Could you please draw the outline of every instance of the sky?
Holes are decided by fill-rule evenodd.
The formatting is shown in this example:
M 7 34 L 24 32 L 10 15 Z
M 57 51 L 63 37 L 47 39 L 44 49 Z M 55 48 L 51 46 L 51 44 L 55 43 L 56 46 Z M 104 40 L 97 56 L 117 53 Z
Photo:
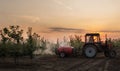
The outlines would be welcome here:
M 6 26 L 13 25 L 19 25 L 25 30 L 23 31 L 27 31 L 27 27 L 32 27 L 34 31 L 45 37 L 50 40 L 51 40 L 65 36 L 76 34 L 82 34 L 85 32 L 120 32 L 120 0 L 0 0 L 0 29 L 1 29 Z

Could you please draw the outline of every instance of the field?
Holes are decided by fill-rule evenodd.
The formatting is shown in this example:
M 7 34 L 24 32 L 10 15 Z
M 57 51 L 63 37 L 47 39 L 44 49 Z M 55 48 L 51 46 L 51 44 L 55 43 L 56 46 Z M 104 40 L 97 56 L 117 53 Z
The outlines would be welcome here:
M 102 53 L 98 54 L 96 58 L 92 59 L 89 59 L 82 56 L 74 57 L 60 58 L 56 56 L 37 56 L 33 59 L 29 59 L 28 57 L 19 58 L 17 66 L 14 62 L 13 58 L 4 58 L 6 59 L 1 58 L 0 61 L 0 71 L 119 71 L 120 69 L 120 50 L 118 47 L 117 49 L 117 57 L 113 59 L 111 59 L 104 57 L 104 55 Z

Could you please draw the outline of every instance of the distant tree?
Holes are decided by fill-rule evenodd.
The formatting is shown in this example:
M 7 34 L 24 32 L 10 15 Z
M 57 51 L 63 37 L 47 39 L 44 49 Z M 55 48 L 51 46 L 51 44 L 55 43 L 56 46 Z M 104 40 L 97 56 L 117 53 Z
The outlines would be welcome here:
M 32 27 L 30 27 L 29 26 L 28 31 L 27 33 L 28 37 L 27 39 L 23 39 L 22 34 L 23 34 L 23 30 L 21 29 L 20 28 L 18 25 L 14 26 L 15 25 L 7 27 L 6 27 L 1 30 L 0 31 L 0 38 L 1 36 L 0 41 L 1 39 L 0 44 L 0 56 L 9 57 L 9 56 L 14 58 L 14 61 L 17 65 L 18 59 L 20 56 L 29 56 L 32 58 L 33 58 L 33 52 L 38 49 L 41 49 L 42 51 L 46 49 L 47 42 L 43 36 L 42 38 L 36 33 L 32 33 Z
M 28 34 L 27 45 L 27 54 L 29 54 L 31 58 L 33 58 L 33 54 L 34 48 L 33 42 L 32 31 L 32 27 L 29 27 L 28 29 L 27 36 Z
M 82 49 L 81 48 L 83 44 L 81 37 L 82 36 L 75 35 L 74 36 L 70 36 L 70 45 L 76 48 Z
M 23 35 L 23 30 L 21 29 L 20 28 L 18 25 L 16 26 L 12 26 L 8 27 L 11 29 L 9 29 L 7 35 L 8 33 L 8 36 L 14 40 L 16 42 L 17 42 L 18 45 L 22 39 L 23 41 L 22 33 Z
M 27 35 L 28 33 L 27 45 L 28 43 L 27 47 L 29 51 L 28 50 L 28 55 L 29 53 L 32 59 L 33 57 L 33 53 L 35 50 L 39 50 L 40 49 L 42 53 L 46 48 L 47 42 L 43 36 L 42 38 L 36 33 L 32 33 L 32 28 L 30 26 L 28 29 Z
M 113 39 L 112 42 L 114 47 L 120 47 L 120 38 L 116 39 Z
M 60 46 L 59 41 L 59 39 L 57 39 L 56 47 L 59 47 Z
M 60 44 L 58 37 L 56 43 L 53 43 L 52 46 L 51 51 L 56 54 L 57 54 L 57 49 L 60 45 Z
M 17 26 L 12 26 L 6 27 L 2 29 L 0 34 L 2 38 L 1 42 L 2 40 L 2 42 L 0 51 L 1 49 L 2 53 L 2 56 L 4 51 L 4 55 L 11 56 L 13 56 L 15 60 L 15 63 L 17 63 L 17 58 L 19 57 L 21 48 L 22 48 L 20 42 L 21 40 L 22 42 L 23 37 L 22 36 L 23 30 L 21 29 L 20 28 L 17 24 Z
M 7 42 L 9 38 L 6 36 L 8 31 L 8 30 L 9 29 L 5 28 L 1 30 L 0 31 L 1 40 L 0 47 L 0 57 L 5 57 L 7 55 L 6 48 L 6 42 Z
M 6 36 L 8 32 L 8 29 L 6 28 L 2 28 L 4 29 L 0 31 L 0 34 L 2 38 L 2 40 L 1 40 L 3 44 L 5 44 L 9 38 Z
M 47 44 L 47 42 L 44 37 L 42 38 L 41 39 L 41 45 L 40 46 L 42 50 L 45 50 L 45 48 Z

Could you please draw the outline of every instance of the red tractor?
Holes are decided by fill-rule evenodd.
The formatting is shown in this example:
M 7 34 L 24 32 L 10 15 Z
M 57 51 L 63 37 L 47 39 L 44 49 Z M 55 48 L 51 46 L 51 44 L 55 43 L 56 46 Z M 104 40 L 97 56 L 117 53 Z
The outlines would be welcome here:
M 117 51 L 113 50 L 113 46 L 111 42 L 109 40 L 109 43 L 106 36 L 106 40 L 105 43 L 102 42 L 100 38 L 100 34 L 98 33 L 87 33 L 85 36 L 85 41 L 84 45 L 82 49 L 82 53 L 85 57 L 89 58 L 93 58 L 96 57 L 97 53 L 104 52 L 104 55 L 107 57 L 113 58 L 116 56 L 116 52 Z M 68 55 L 79 55 L 77 54 L 81 51 L 77 52 L 79 51 L 74 48 L 70 47 L 60 47 L 55 49 L 57 50 L 55 51 L 57 55 L 58 55 L 63 58 L 64 57 Z
M 117 51 L 113 50 L 113 47 L 112 42 L 107 40 L 107 35 L 106 38 L 105 43 L 101 42 L 100 35 L 99 33 L 87 33 L 85 36 L 85 43 L 82 49 L 83 55 L 87 56 L 85 57 L 92 58 L 94 57 L 98 54 L 96 53 L 103 52 L 105 53 L 103 54 L 107 57 L 114 58 L 116 56 L 116 52 Z

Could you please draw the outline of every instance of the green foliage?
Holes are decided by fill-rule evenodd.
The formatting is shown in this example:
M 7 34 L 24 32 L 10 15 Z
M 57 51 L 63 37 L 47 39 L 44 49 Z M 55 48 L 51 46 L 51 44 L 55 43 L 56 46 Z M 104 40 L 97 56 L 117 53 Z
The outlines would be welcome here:
M 36 50 L 37 50 L 41 49 L 42 53 L 46 48 L 47 42 L 46 41 L 43 36 L 43 38 L 41 38 L 38 34 L 34 33 L 32 35 L 32 28 L 30 26 L 28 29 L 27 35 L 28 34 L 27 44 L 26 42 L 27 45 L 28 53 L 29 54 L 32 56 L 33 52 Z
M 54 53 L 56 53 L 56 49 L 60 46 L 57 45 L 59 44 L 51 43 L 51 49 L 50 49 L 52 53 L 56 54 Z
M 114 47 L 120 47 L 120 39 L 116 39 L 112 40 L 112 41 L 114 45 Z
M 83 45 L 83 43 L 81 37 L 81 36 L 76 35 L 73 37 L 74 36 L 70 36 L 70 42 L 71 46 L 72 46 L 76 48 L 81 49 Z
M 39 38 L 41 37 L 37 34 L 36 33 L 32 33 L 32 28 L 30 28 L 32 27 L 28 28 L 28 32 L 27 33 L 28 37 L 27 39 L 23 39 L 22 34 L 23 34 L 23 30 L 19 28 L 21 27 L 18 26 L 11 26 L 3 28 L 0 32 L 1 39 L 0 44 L 0 57 L 14 57 L 15 59 L 15 61 L 16 63 L 16 59 L 19 57 L 24 56 L 31 56 L 29 57 L 33 58 L 33 52 L 38 49 L 45 50 L 46 44 L 46 40 L 43 38 Z M 41 42 L 41 46 L 40 44 Z
M 7 33 L 7 35 L 18 43 L 20 43 L 20 39 L 21 41 L 23 39 L 22 35 L 23 31 L 22 29 L 20 30 L 19 26 L 9 26 Z

